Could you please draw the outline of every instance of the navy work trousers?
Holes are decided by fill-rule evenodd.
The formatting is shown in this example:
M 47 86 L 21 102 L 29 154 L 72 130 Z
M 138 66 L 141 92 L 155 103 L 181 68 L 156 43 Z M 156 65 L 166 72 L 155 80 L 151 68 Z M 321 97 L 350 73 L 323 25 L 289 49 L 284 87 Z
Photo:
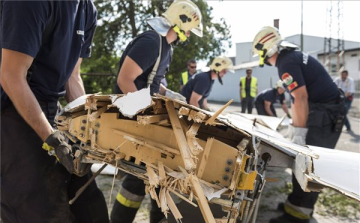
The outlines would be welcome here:
M 247 112 L 248 114 L 252 114 L 253 105 L 254 101 L 254 98 L 249 95 L 245 95 L 247 96 L 241 100 L 241 103 L 242 111 L 240 112 L 245 113 L 247 109 Z
M 336 120 L 339 116 L 345 116 L 346 112 L 345 102 L 343 101 L 337 103 L 321 104 L 315 104 L 309 102 L 309 112 L 308 119 L 307 123 L 308 131 L 306 138 L 306 144 L 309 145 L 323 147 L 331 149 L 335 148 L 337 142 L 340 136 L 342 127 L 342 125 L 338 132 L 334 130 L 334 124 Z M 290 203 L 299 207 L 303 207 L 313 209 L 318 197 L 319 193 L 317 192 L 304 192 L 301 188 L 293 174 L 292 182 L 293 184 L 293 189 L 292 193 L 288 196 L 288 200 Z
M 90 173 L 83 177 L 78 177 L 67 172 L 65 168 L 56 161 L 55 157 L 47 155 L 47 151 L 42 149 L 42 140 L 17 112 L 12 104 L 2 110 L 1 116 L 1 217 L 4 223 L 74 223 L 104 223 L 109 222 L 106 203 L 103 195 L 96 185 L 95 181 L 89 186 L 73 205 L 68 204 L 69 200 L 73 198 L 77 190 L 86 183 L 92 174 Z M 51 103 L 41 103 L 41 108 L 51 124 L 54 125 L 54 120 L 57 110 L 57 102 Z
M 116 200 L 115 201 L 111 214 L 111 223 L 131 223 L 134 221 L 138 208 L 133 208 L 127 207 L 121 204 Z M 124 179 L 122 183 L 122 187 L 126 189 L 129 192 L 135 195 L 141 196 L 145 196 L 145 186 L 144 181 L 130 174 L 127 174 Z M 164 215 L 161 210 L 157 205 L 155 200 L 151 199 L 150 222 L 151 223 L 157 223 L 161 221 L 164 217 Z

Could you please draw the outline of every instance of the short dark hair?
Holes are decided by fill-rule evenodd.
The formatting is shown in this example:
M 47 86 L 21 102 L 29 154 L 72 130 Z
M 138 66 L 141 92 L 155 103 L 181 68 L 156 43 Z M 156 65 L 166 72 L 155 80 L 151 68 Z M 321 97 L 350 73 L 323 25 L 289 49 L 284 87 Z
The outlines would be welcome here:
M 191 64 L 192 63 L 196 63 L 196 60 L 194 59 L 190 59 L 189 61 L 188 59 L 187 65 Z
M 345 70 L 341 71 L 341 74 L 344 73 L 348 74 L 348 70 Z
M 252 68 L 248 68 L 247 67 L 246 72 L 248 71 L 252 71 Z

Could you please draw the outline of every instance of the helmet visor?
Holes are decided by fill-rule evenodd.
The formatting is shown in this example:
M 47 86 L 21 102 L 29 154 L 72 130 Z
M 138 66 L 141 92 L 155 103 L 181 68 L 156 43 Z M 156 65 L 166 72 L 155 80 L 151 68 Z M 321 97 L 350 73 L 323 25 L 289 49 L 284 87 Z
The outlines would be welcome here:
M 190 31 L 199 37 L 203 37 L 203 25 L 200 23 L 198 27 L 194 28 L 193 27 Z

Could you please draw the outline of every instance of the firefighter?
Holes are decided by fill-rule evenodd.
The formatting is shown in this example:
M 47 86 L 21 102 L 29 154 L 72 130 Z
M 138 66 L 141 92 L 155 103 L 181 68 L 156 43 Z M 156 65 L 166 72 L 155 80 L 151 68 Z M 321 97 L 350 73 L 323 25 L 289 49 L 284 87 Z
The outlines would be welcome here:
M 276 85 L 275 88 L 267 89 L 263 90 L 255 99 L 255 106 L 259 115 L 272 116 L 277 117 L 277 115 L 273 105 L 277 101 L 279 101 L 282 107 L 282 108 L 289 118 L 291 118 L 290 114 L 287 107 L 285 100 L 285 94 L 284 96 L 285 89 L 281 80 L 279 80 Z
M 210 67 L 210 71 L 197 74 L 195 77 L 188 81 L 188 82 L 182 89 L 180 93 L 186 98 L 187 103 L 206 110 L 210 110 L 207 103 L 207 98 L 210 93 L 215 79 L 218 79 L 221 84 L 223 84 L 222 79 L 227 72 L 228 71 L 234 73 L 233 65 L 232 60 L 224 56 L 220 56 L 215 58 L 212 62 Z
M 254 103 L 254 99 L 258 93 L 257 84 L 257 79 L 256 77 L 252 77 L 252 69 L 247 67 L 246 72 L 246 77 L 241 77 L 240 80 L 240 94 L 242 113 L 245 113 L 247 109 L 248 114 L 252 114 L 253 105 Z
M 277 67 L 279 76 L 292 96 L 292 114 L 294 134 L 291 142 L 301 145 L 311 145 L 333 149 L 338 141 L 344 122 L 346 111 L 343 92 L 338 88 L 324 68 L 315 58 L 303 52 L 297 50 L 297 46 L 282 39 L 278 30 L 274 27 L 266 26 L 261 29 L 256 35 L 253 42 L 253 56 L 259 55 L 261 68 L 265 64 Z M 270 223 L 309 223 L 319 192 L 304 192 L 293 175 L 293 189 L 284 206 L 284 214 L 276 218 L 270 220 Z
M 105 223 L 110 221 L 104 197 L 94 180 L 74 203 L 70 207 L 69 200 L 75 196 L 75 192 L 88 181 L 92 175 L 88 173 L 82 177 L 73 175 L 74 168 L 72 151 L 64 136 L 55 127 L 54 121 L 58 108 L 59 98 L 63 96 L 69 102 L 86 93 L 80 75 L 80 65 L 83 58 L 90 57 L 92 39 L 95 31 L 97 20 L 97 11 L 92 1 L 10 1 L 2 0 L 0 4 L 0 47 L 1 69 L 0 73 L 1 91 L 1 140 L 1 218 L 5 223 L 12 222 L 32 222 L 43 223 L 54 222 Z
M 128 44 L 120 60 L 120 67 L 118 73 L 115 93 L 124 93 L 133 92 L 150 86 L 150 94 L 159 93 L 168 97 L 178 99 L 184 100 L 183 96 L 168 89 L 160 83 L 168 71 L 172 56 L 172 45 L 180 44 L 185 44 L 189 37 L 191 32 L 202 38 L 202 18 L 200 10 L 194 3 L 189 0 L 179 0 L 173 2 L 165 12 L 159 17 L 151 18 L 147 22 L 152 29 L 139 35 Z M 132 223 L 137 212 L 145 195 L 145 186 L 143 181 L 132 175 L 126 175 L 115 201 L 110 218 L 112 223 Z M 157 206 L 156 202 L 152 201 L 152 207 L 150 213 L 150 222 L 158 222 L 165 217 Z
M 190 59 L 187 63 L 187 70 L 185 72 L 181 73 L 180 84 L 180 92 L 183 87 L 193 76 L 196 72 L 197 65 L 195 60 L 194 59 Z

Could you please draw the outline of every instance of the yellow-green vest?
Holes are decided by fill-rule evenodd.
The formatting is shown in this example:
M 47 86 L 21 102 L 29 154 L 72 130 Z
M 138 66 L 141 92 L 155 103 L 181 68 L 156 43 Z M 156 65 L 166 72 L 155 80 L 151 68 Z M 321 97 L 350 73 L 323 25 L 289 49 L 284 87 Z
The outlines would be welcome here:
M 257 87 L 257 78 L 253 77 L 251 77 L 250 88 L 250 96 L 255 98 L 256 97 Z M 246 77 L 241 77 L 240 81 L 241 83 L 241 94 L 244 99 L 246 97 L 246 93 L 245 89 L 246 85 Z
M 182 76 L 182 80 L 184 86 L 188 81 L 188 71 L 186 71 L 181 74 Z

